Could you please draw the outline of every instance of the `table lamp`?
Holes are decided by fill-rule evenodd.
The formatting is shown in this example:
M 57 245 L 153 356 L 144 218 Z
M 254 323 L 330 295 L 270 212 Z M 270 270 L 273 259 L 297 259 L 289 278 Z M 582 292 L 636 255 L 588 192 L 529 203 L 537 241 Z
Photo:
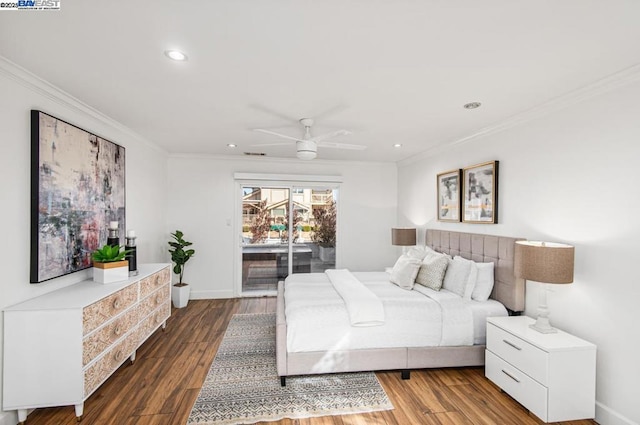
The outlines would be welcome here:
M 407 246 L 416 246 L 416 228 L 392 228 L 392 245 L 397 246 L 403 246 L 403 253 L 404 255 Z
M 574 247 L 566 244 L 535 241 L 515 241 L 515 256 L 514 273 L 516 277 L 543 283 L 540 293 L 539 299 L 538 316 L 535 324 L 529 326 L 540 333 L 554 333 L 558 330 L 552 327 L 549 320 L 549 310 L 547 304 L 547 283 L 564 284 L 573 282 L 574 262 Z

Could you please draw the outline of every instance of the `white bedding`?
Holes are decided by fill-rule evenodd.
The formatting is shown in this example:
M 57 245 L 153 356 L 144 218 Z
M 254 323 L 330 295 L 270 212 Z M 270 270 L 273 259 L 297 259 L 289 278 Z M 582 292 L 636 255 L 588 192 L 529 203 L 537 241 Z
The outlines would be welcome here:
M 355 276 L 383 302 L 385 321 L 382 326 L 364 327 L 350 326 L 349 316 L 343 301 L 324 273 L 300 274 L 289 275 L 285 282 L 285 313 L 287 320 L 287 347 L 289 352 L 304 352 L 377 348 L 470 345 L 484 340 L 486 313 L 493 315 L 507 315 L 506 309 L 497 301 L 489 300 L 486 307 L 478 305 L 485 304 L 475 301 L 465 301 L 450 292 L 443 290 L 429 294 L 429 289 L 416 285 L 428 291 L 405 290 L 389 282 L 389 274 L 385 272 L 353 272 Z

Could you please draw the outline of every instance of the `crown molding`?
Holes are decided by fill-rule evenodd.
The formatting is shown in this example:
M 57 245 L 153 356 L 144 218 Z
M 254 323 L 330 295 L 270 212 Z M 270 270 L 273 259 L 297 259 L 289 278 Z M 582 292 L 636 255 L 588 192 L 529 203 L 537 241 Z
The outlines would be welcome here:
M 105 124 L 143 144 L 167 156 L 167 151 L 117 121 L 62 90 L 50 83 L 4 57 L 0 55 L 0 74 L 43 97 L 67 109 L 85 114 L 96 120 Z
M 421 153 L 396 162 L 398 166 L 409 165 L 447 151 L 456 146 L 471 142 L 525 123 L 566 108 L 632 83 L 640 79 L 640 63 L 630 67 L 560 96 L 554 98 L 542 104 L 508 118 L 497 124 L 485 127 L 464 137 L 453 140 L 443 142 Z

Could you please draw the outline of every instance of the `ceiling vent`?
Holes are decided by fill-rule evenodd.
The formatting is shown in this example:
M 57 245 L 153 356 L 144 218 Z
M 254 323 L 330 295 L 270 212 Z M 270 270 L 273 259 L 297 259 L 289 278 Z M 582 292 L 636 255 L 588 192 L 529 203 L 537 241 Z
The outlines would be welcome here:
M 244 152 L 244 155 L 249 156 L 266 156 L 266 153 L 260 152 Z

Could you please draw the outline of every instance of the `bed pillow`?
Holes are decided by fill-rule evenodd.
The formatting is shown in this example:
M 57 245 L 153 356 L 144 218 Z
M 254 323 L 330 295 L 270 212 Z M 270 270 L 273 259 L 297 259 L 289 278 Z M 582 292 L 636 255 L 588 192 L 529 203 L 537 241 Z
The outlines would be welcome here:
M 447 255 L 438 254 L 434 252 L 433 254 L 427 254 L 423 260 L 416 277 L 415 282 L 422 285 L 437 291 L 441 289 L 446 271 L 449 263 Z
M 391 272 L 390 281 L 403 289 L 412 290 L 414 285 L 415 280 L 422 262 L 419 258 L 413 258 L 407 255 L 401 255 L 396 262 Z
M 478 274 L 474 288 L 471 297 L 473 300 L 480 301 L 487 301 L 491 294 L 494 284 L 494 263 L 475 263 L 478 270 Z
M 460 296 L 464 298 L 467 291 L 469 296 L 472 293 L 473 287 L 469 292 L 467 288 L 472 269 L 472 262 L 461 257 L 457 256 L 448 260 L 448 265 L 443 282 L 442 288 L 443 288 Z
M 408 256 L 422 260 L 428 255 L 434 253 L 438 253 L 435 251 L 427 246 L 417 246 L 410 248 L 406 253 Z

